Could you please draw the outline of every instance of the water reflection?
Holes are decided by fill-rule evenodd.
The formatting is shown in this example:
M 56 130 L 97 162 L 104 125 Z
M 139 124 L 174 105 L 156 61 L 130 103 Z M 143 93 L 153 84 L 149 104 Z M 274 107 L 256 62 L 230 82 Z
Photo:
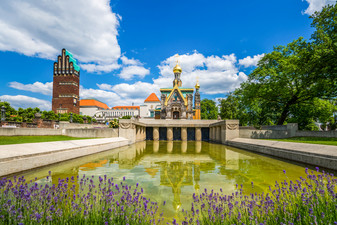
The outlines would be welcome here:
M 236 184 L 242 184 L 246 193 L 253 192 L 261 192 L 265 190 L 276 181 L 287 179 L 295 180 L 300 176 L 305 176 L 303 167 L 230 147 L 204 142 L 154 141 L 140 142 L 132 145 L 58 164 L 24 174 L 27 180 L 37 178 L 42 182 L 50 182 L 42 178 L 52 171 L 51 182 L 57 183 L 58 179 L 62 179 L 73 176 L 77 179 L 83 176 L 101 176 L 105 175 L 114 177 L 114 180 L 122 180 L 124 176 L 130 185 L 135 185 L 138 181 L 144 189 L 146 195 L 150 196 L 152 200 L 160 202 L 167 201 L 165 212 L 167 217 L 175 216 L 181 208 L 189 209 L 192 201 L 192 194 L 206 188 L 217 191 L 221 189 L 226 193 L 230 194 L 236 190 Z M 287 169 L 287 175 L 282 174 L 283 169 Z M 252 182 L 255 183 L 252 189 Z

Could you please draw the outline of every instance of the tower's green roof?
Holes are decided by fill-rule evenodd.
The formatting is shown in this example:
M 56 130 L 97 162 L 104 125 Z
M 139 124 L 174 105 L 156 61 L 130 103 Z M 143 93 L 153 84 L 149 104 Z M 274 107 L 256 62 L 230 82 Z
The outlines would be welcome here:
M 80 68 L 77 64 L 77 62 L 75 58 L 74 60 L 72 53 L 67 50 L 66 51 L 66 55 L 69 56 L 69 63 L 72 62 L 73 62 L 74 69 L 79 72 L 80 70 Z

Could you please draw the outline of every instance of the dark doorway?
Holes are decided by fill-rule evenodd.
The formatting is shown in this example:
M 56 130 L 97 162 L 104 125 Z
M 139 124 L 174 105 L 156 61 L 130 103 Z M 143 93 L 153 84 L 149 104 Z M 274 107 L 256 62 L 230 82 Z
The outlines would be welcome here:
M 173 119 L 179 119 L 179 111 L 174 111 L 173 114 Z
M 167 128 L 165 127 L 160 127 L 159 130 L 159 140 L 167 140 Z
M 202 136 L 202 141 L 209 141 L 209 128 L 201 128 Z
M 181 128 L 174 127 L 173 130 L 173 140 L 181 140 Z
M 187 130 L 187 140 L 191 141 L 195 141 L 195 128 L 188 127 Z
M 153 127 L 146 127 L 146 140 L 153 140 Z

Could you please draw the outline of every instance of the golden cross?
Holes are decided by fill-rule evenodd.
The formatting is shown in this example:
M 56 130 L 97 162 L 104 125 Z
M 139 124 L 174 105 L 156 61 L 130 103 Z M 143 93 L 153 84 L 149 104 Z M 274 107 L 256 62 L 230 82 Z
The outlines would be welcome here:
M 179 54 L 177 54 L 175 55 L 176 59 L 176 60 L 177 65 L 179 62 Z

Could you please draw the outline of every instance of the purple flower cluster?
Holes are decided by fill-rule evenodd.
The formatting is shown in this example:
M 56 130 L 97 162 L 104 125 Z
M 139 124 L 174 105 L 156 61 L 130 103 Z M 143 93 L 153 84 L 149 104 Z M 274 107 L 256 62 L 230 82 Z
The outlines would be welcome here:
M 113 178 L 101 177 L 84 177 L 73 177 L 59 180 L 53 184 L 42 185 L 32 181 L 28 182 L 22 177 L 11 179 L 3 178 L 0 182 L 0 224 L 125 224 L 158 224 L 163 222 L 163 213 L 159 214 L 158 203 L 143 196 L 143 188 L 138 189 L 138 182 L 135 188 L 126 184 L 124 177 L 122 182 L 114 182 Z M 253 193 L 249 195 L 243 194 L 242 186 L 236 185 L 237 191 L 229 195 L 225 194 L 221 188 L 219 193 L 206 189 L 200 194 L 193 194 L 193 202 L 190 209 L 182 211 L 183 216 L 177 220 L 173 219 L 172 224 L 270 224 L 337 224 L 337 181 L 331 173 L 319 172 L 318 167 L 316 172 L 310 172 L 306 169 L 307 177 L 292 181 L 286 179 L 281 183 L 276 182 L 274 188 L 270 187 L 267 193 Z
M 158 204 L 143 196 L 143 192 L 137 189 L 138 185 L 134 188 L 128 185 L 123 182 L 114 183 L 113 178 L 99 177 L 98 180 L 94 177 L 74 177 L 63 179 L 59 179 L 56 184 L 49 184 L 41 185 L 32 181 L 28 182 L 22 177 L 10 179 L 3 178 L 0 182 L 0 224 L 131 224 L 159 224 L 163 219 L 158 214 Z
M 194 194 L 192 206 L 189 211 L 184 210 L 184 218 L 181 224 L 260 224 L 321 224 L 337 224 L 337 181 L 332 174 L 325 173 L 325 172 L 320 173 L 316 167 L 317 172 L 310 172 L 306 168 L 307 178 L 300 177 L 297 181 L 290 181 L 287 179 L 280 183 L 277 182 L 273 188 L 270 187 L 268 193 L 244 195 L 242 188 L 238 190 L 230 195 L 226 195 L 221 192 L 217 193 L 212 190 L 205 190 L 202 194 L 198 195 Z M 177 224 L 176 220 L 173 220 L 173 224 Z

